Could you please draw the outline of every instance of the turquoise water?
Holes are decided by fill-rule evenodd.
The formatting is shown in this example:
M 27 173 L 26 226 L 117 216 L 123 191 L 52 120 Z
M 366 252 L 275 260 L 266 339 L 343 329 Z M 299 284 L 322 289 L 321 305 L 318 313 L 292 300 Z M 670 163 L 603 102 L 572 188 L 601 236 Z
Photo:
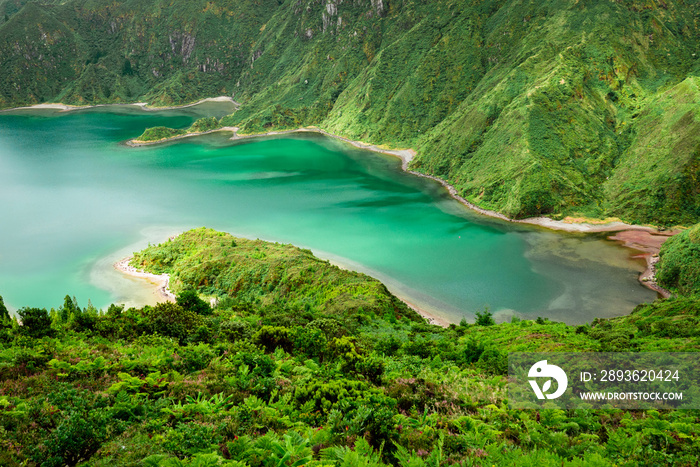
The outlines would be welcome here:
M 0 294 L 11 307 L 29 306 L 58 307 L 66 294 L 75 295 L 82 306 L 89 300 L 100 308 L 112 302 L 135 304 L 153 303 L 153 291 L 142 281 L 126 277 L 112 269 L 113 262 L 150 243 L 157 243 L 178 232 L 203 225 L 242 236 L 289 243 L 312 249 L 317 255 L 377 277 L 402 298 L 456 323 L 487 306 L 502 320 L 513 314 L 531 318 L 539 316 L 575 323 L 629 313 L 637 303 L 654 300 L 655 294 L 641 286 L 636 278 L 644 266 L 627 251 L 601 237 L 553 233 L 542 229 L 506 223 L 476 215 L 450 198 L 438 183 L 401 172 L 399 159 L 358 149 L 333 139 L 311 134 L 232 142 L 222 133 L 156 146 L 129 148 L 122 141 L 139 135 L 146 127 L 160 125 L 183 127 L 214 109 L 210 106 L 152 113 L 124 107 L 63 113 L 52 111 L 25 111 L 0 114 L 0 220 Z

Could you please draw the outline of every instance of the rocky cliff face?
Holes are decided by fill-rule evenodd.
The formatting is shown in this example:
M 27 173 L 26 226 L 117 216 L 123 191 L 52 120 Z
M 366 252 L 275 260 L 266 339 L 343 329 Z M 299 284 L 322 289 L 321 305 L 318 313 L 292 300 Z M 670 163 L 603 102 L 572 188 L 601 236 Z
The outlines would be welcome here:
M 146 100 L 166 105 L 214 95 L 233 95 L 245 106 L 226 121 L 251 131 L 315 124 L 352 138 L 415 148 L 420 152 L 412 168 L 447 179 L 470 201 L 518 217 L 540 214 L 619 215 L 629 221 L 673 223 L 698 221 L 697 159 L 700 149 L 697 78 L 700 74 L 700 11 L 687 1 L 545 0 L 539 3 L 510 0 L 441 0 L 433 2 L 365 0 L 207 1 L 160 3 L 142 2 L 135 6 L 99 1 L 71 0 L 62 4 L 45 6 L 28 5 L 0 26 L 0 105 L 9 106 L 52 100 L 74 103 Z

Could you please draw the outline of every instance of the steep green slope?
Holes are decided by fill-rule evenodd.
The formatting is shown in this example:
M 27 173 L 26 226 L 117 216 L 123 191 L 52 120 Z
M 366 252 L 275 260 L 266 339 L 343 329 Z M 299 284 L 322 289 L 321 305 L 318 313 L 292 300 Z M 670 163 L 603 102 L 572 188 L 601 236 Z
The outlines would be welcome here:
M 0 27 L 0 107 L 55 100 L 70 104 L 117 102 L 133 102 L 144 99 L 157 105 L 189 102 L 204 97 L 233 93 L 235 81 L 248 57 L 251 45 L 260 28 L 279 6 L 277 1 L 177 2 L 148 1 L 110 2 L 104 0 L 75 0 L 56 5 L 40 5 L 29 3 Z M 32 71 L 40 66 L 43 74 L 41 81 L 55 83 L 55 88 L 33 89 L 32 84 L 36 77 Z M 58 42 L 57 38 L 74 37 L 78 45 Z
M 696 162 L 700 144 L 696 117 L 700 71 L 700 8 L 691 0 L 541 0 L 441 0 L 433 2 L 364 0 L 204 1 L 163 3 L 159 1 L 110 3 L 105 0 L 71 0 L 56 6 L 27 5 L 0 28 L 0 107 L 56 99 L 67 103 L 149 101 L 158 104 L 182 103 L 217 94 L 231 95 L 244 106 L 221 123 L 240 127 L 243 134 L 315 124 L 343 136 L 398 147 L 413 147 L 419 152 L 411 168 L 446 179 L 468 200 L 511 216 L 583 214 L 591 216 L 617 215 L 628 221 L 667 224 L 698 222 Z M 40 31 L 22 26 L 38 15 L 40 9 L 53 36 L 66 27 L 64 49 L 45 43 Z M 43 59 L 65 49 L 60 70 Z M 36 61 L 42 72 L 27 65 Z
M 683 295 L 691 296 L 700 293 L 700 223 L 691 228 L 676 235 L 665 242 L 660 251 L 660 260 L 657 264 L 657 278 L 660 284 L 668 289 Z
M 13 15 L 9 21 L 0 27 L 0 106 L 17 105 L 42 102 L 56 96 L 68 85 L 79 76 L 80 58 L 86 54 L 87 47 L 78 34 L 63 22 L 56 18 L 55 9 L 47 6 L 38 6 L 30 2 L 20 12 Z
M 648 103 L 638 114 L 634 115 L 636 133 L 632 138 L 631 146 L 620 158 L 617 166 L 609 180 L 605 182 L 604 189 L 610 206 L 609 212 L 633 220 L 645 220 L 654 219 L 658 222 L 668 224 L 676 222 L 691 224 L 698 219 L 700 212 L 700 142 L 700 76 L 691 76 L 667 91 L 649 99 Z

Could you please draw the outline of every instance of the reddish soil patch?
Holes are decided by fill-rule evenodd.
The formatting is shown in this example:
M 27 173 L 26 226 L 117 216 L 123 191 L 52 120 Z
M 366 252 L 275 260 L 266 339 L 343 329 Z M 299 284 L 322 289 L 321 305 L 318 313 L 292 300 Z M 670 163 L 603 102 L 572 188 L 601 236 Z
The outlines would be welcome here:
M 679 232 L 680 231 L 671 231 L 654 233 L 638 230 L 626 230 L 615 233 L 616 234 L 607 238 L 622 242 L 624 246 L 642 251 L 646 253 L 654 254 L 658 254 L 661 246 L 667 239 Z
M 666 298 L 670 296 L 670 292 L 661 287 L 656 283 L 655 274 L 655 265 L 659 259 L 658 254 L 663 243 L 672 236 L 680 232 L 679 230 L 658 232 L 651 232 L 639 230 L 626 230 L 615 233 L 616 234 L 607 238 L 618 241 L 626 247 L 641 251 L 643 253 L 635 257 L 646 259 L 647 264 L 647 268 L 639 277 L 640 282 L 645 286 Z

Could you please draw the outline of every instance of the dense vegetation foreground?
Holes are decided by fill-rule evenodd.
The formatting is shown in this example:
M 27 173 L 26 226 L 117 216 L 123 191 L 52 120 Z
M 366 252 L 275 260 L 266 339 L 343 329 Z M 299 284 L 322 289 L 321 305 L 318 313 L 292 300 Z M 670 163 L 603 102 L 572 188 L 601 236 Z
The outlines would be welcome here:
M 83 105 L 114 102 L 149 102 L 155 105 L 183 104 L 218 95 L 232 96 L 243 106 L 220 123 L 250 133 L 312 125 L 349 138 L 418 150 L 410 168 L 446 179 L 470 202 L 516 217 L 576 214 L 601 217 L 613 215 L 627 221 L 668 225 L 700 222 L 700 9 L 694 0 L 236 0 L 152 0 L 117 2 L 110 0 L 0 0 L 0 108 L 47 102 Z M 148 142 L 185 132 L 160 128 L 143 135 Z
M 364 275 L 341 270 L 293 246 L 241 239 L 207 229 L 197 229 L 137 254 L 132 263 L 155 273 L 169 272 L 178 301 L 138 309 L 112 305 L 103 313 L 70 297 L 57 309 L 20 308 L 21 326 L 11 318 L 0 300 L 0 465 L 90 466 L 444 466 L 449 465 L 584 466 L 695 465 L 700 455 L 700 415 L 699 411 L 547 410 L 515 410 L 509 406 L 506 391 L 507 351 L 700 351 L 699 305 L 693 294 L 640 306 L 629 316 L 575 327 L 543 320 L 495 324 L 487 311 L 478 314 L 477 323 L 442 328 L 430 325 L 390 294 L 381 283 Z M 214 309 L 199 296 L 216 297 Z

